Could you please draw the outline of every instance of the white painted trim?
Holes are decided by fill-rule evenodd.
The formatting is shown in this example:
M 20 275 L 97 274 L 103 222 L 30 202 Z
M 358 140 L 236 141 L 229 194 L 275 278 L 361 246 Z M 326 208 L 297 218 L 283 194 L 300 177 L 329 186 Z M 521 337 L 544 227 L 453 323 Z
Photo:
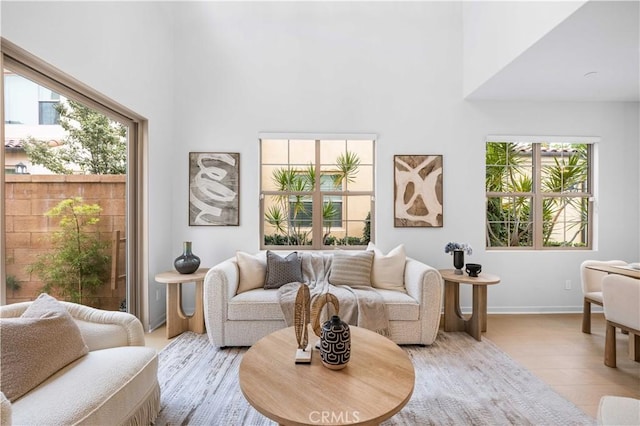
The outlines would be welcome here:
M 289 133 L 285 132 L 283 133 L 277 132 L 273 133 L 269 132 L 261 132 L 257 135 L 259 139 L 270 139 L 274 140 L 283 139 L 294 140 L 298 139 L 343 140 L 377 140 L 377 134 L 361 133 Z
M 165 314 L 160 317 L 156 319 L 155 320 L 152 324 L 149 324 L 148 331 L 148 333 L 150 333 L 166 324 L 166 314 Z
M 601 142 L 601 138 L 592 136 L 544 136 L 536 135 L 538 136 L 526 135 L 486 135 L 486 142 L 507 142 L 516 143 L 520 142 L 525 143 L 577 143 L 592 144 Z
M 545 314 L 568 313 L 582 313 L 583 307 L 581 306 L 506 306 L 504 307 L 488 307 L 487 312 L 489 314 Z M 469 305 L 465 307 L 461 307 L 461 312 L 464 314 L 471 314 L 472 309 Z M 598 313 L 598 310 L 592 308 L 592 313 Z
M 592 206 L 593 210 L 592 215 L 592 238 L 591 247 L 593 252 L 597 252 L 599 245 L 599 198 L 600 167 L 599 150 L 599 145 L 595 144 L 592 148 L 591 153 L 591 165 L 592 171 L 591 182 Z

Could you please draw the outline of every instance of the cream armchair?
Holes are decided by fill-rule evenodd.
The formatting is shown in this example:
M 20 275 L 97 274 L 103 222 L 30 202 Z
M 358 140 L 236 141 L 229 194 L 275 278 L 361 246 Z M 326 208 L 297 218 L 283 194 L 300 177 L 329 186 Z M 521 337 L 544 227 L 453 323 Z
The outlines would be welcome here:
M 157 374 L 158 360 L 156 350 L 145 346 L 144 330 L 140 321 L 129 313 L 106 311 L 67 302 L 60 302 L 71 316 L 78 327 L 83 340 L 88 349 L 88 353 L 59 370 L 43 382 L 12 402 L 0 391 L 0 425 L 96 425 L 140 425 L 153 423 L 160 408 L 160 390 Z M 23 302 L 0 307 L 0 321 L 12 318 L 19 318 L 33 302 Z M 25 353 L 25 357 L 34 355 Z
M 604 364 L 610 367 L 616 367 L 616 328 L 629 332 L 630 346 L 635 361 L 640 361 L 640 280 L 634 278 L 613 274 L 604 277 L 602 281 L 603 303 L 606 321 L 605 357 Z
M 582 333 L 591 334 L 591 304 L 595 304 L 601 306 L 603 305 L 602 296 L 602 279 L 607 273 L 587 268 L 591 266 L 605 265 L 610 266 L 623 266 L 628 264 L 620 260 L 601 261 L 595 260 L 586 260 L 580 265 L 581 278 L 581 282 L 584 299 L 583 306 Z

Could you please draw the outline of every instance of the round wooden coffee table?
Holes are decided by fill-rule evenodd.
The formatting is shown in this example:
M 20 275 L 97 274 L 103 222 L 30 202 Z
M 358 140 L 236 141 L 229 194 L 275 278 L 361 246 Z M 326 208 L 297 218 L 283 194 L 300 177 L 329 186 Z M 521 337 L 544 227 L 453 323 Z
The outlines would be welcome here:
M 263 415 L 283 425 L 306 425 L 329 424 L 377 425 L 397 413 L 409 400 L 413 392 L 415 375 L 413 366 L 405 351 L 389 339 L 371 331 L 351 325 L 351 356 L 346 368 L 339 370 L 331 370 L 323 366 L 318 349 L 313 349 L 311 364 L 295 364 L 295 357 L 297 344 L 293 327 L 282 329 L 263 338 L 253 345 L 245 354 L 239 368 L 239 381 L 242 392 L 249 403 Z M 313 345 L 319 339 L 310 331 L 310 341 Z

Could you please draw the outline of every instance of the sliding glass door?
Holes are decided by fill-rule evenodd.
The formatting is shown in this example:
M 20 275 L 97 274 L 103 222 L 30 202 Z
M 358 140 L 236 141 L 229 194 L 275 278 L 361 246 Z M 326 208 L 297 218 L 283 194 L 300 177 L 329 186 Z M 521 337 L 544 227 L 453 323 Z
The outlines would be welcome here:
M 3 39 L 3 116 L 2 181 L 3 185 L 2 234 L 3 303 L 14 303 L 34 299 L 40 292 L 47 292 L 61 299 L 109 310 L 127 311 L 140 316 L 142 239 L 140 191 L 141 187 L 141 122 L 107 104 L 81 85 L 76 89 L 70 85 L 63 74 L 45 67 L 39 70 L 21 60 L 26 59 L 7 54 Z

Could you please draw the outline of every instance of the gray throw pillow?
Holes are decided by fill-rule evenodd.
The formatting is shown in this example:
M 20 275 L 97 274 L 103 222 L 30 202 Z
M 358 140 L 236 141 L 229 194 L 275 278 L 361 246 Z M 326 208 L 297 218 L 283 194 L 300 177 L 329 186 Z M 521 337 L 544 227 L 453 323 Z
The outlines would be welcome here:
M 267 289 L 276 289 L 287 283 L 303 281 L 301 265 L 301 260 L 296 251 L 283 258 L 271 251 L 267 251 L 267 264 L 264 288 Z
M 371 287 L 371 273 L 374 255 L 374 251 L 367 251 L 349 252 L 336 250 L 333 255 L 330 274 L 329 278 L 329 282 L 334 285 L 361 286 L 367 286 Z

